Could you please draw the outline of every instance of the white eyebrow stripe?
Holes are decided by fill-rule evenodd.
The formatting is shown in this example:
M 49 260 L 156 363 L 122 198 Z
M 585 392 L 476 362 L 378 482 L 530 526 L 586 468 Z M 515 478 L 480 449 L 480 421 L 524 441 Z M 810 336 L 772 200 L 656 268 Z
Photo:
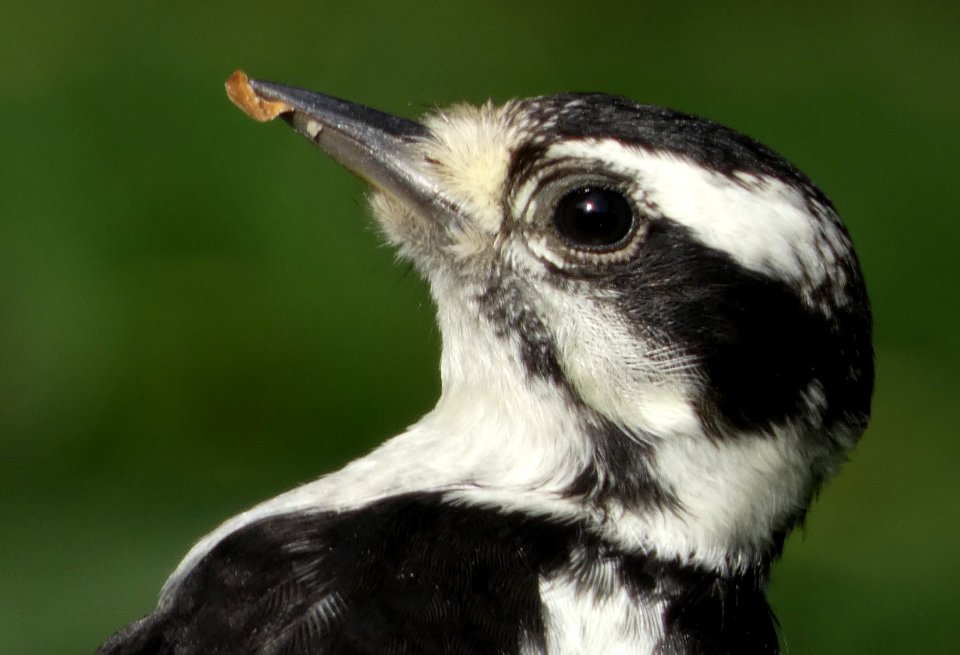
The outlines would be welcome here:
M 597 160 L 639 180 L 648 200 L 662 212 L 663 216 L 687 227 L 702 244 L 726 253 L 743 266 L 800 287 L 801 292 L 806 293 L 825 283 L 835 286 L 844 280 L 831 280 L 830 276 L 836 272 L 834 264 L 845 251 L 848 243 L 837 222 L 825 215 L 830 211 L 823 207 L 823 216 L 811 213 L 807 199 L 801 191 L 773 177 L 742 173 L 733 178 L 671 154 L 649 151 L 610 139 L 557 142 L 548 151 L 549 157 L 575 157 Z

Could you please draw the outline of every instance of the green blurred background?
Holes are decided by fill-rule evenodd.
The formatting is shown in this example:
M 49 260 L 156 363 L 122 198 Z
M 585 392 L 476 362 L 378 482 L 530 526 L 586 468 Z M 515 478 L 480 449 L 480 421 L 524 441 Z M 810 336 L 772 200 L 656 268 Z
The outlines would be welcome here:
M 776 570 L 773 597 L 789 653 L 954 653 L 960 632 L 960 567 L 957 563 L 960 363 L 957 180 L 960 173 L 960 11 L 956 2 L 670 3 L 505 2 L 433 3 L 266 3 L 239 8 L 233 3 L 50 2 L 33 6 L 6 0 L 0 5 L 0 655 L 88 653 L 115 628 L 152 609 L 159 586 L 192 542 L 230 514 L 344 463 L 415 420 L 437 396 L 438 337 L 424 285 L 381 244 L 365 215 L 362 186 L 281 125 L 256 125 L 228 103 L 221 84 L 232 70 L 322 90 L 412 117 L 437 104 L 573 90 L 602 90 L 704 114 L 755 136 L 794 160 L 831 195 L 855 238 L 875 304 L 878 378 L 873 425 L 840 478 L 823 491 L 803 534 L 795 535 Z

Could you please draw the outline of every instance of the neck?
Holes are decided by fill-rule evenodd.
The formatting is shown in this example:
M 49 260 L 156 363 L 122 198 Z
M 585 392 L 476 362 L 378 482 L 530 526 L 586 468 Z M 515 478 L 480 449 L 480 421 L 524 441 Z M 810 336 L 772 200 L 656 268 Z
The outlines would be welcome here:
M 288 512 L 356 509 L 383 497 L 412 492 L 439 492 L 458 502 L 527 512 L 534 515 L 587 522 L 604 540 L 622 550 L 725 574 L 741 573 L 763 567 L 778 551 L 784 528 L 804 508 L 808 495 L 809 463 L 788 432 L 716 442 L 697 434 L 672 433 L 665 437 L 623 429 L 585 406 L 569 387 L 552 379 L 532 375 L 516 355 L 517 344 L 489 329 L 478 329 L 477 317 L 447 316 L 440 312 L 445 344 L 442 360 L 443 392 L 435 408 L 405 432 L 341 470 L 268 501 L 228 521 L 197 544 L 179 568 L 174 580 L 226 535 L 262 517 Z
M 465 502 L 494 504 L 506 508 L 567 517 L 589 517 L 606 538 L 624 548 L 726 572 L 747 571 L 770 560 L 779 550 L 783 533 L 808 502 L 810 461 L 794 434 L 787 429 L 773 434 L 744 435 L 722 442 L 707 438 L 696 421 L 676 421 L 662 434 L 647 420 L 643 430 L 628 430 L 586 404 L 578 391 L 564 379 L 536 373 L 522 355 L 531 345 L 516 338 L 530 330 L 499 333 L 483 318 L 460 303 L 443 302 L 441 285 L 434 285 L 443 340 L 442 367 L 443 394 L 436 408 L 396 442 L 396 449 L 422 448 L 422 482 L 432 479 Z M 652 391 L 659 413 L 686 415 L 687 400 Z M 650 403 L 638 403 L 646 415 Z M 680 403 L 682 408 L 665 407 L 671 402 Z

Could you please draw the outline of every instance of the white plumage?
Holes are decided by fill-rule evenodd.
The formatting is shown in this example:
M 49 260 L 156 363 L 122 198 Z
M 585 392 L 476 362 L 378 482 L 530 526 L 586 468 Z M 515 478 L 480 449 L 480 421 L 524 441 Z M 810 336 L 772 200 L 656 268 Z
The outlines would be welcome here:
M 822 481 L 836 469 L 867 423 L 872 379 L 869 307 L 849 238 L 825 196 L 788 162 L 748 138 L 704 120 L 603 95 L 562 95 L 441 111 L 416 124 L 329 97 L 271 83 L 252 82 L 251 93 L 284 115 L 298 131 L 372 184 L 372 210 L 386 238 L 429 282 L 443 339 L 440 398 L 435 408 L 411 427 L 356 462 L 230 519 L 195 546 L 167 582 L 157 611 L 106 643 L 103 653 L 200 652 L 613 654 L 777 653 L 776 633 L 763 594 L 769 567 Z

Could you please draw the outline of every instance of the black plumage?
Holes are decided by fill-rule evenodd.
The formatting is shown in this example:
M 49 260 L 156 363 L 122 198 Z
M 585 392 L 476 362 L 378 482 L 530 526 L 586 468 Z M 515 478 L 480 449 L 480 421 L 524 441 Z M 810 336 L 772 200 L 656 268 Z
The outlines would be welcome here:
M 835 470 L 867 425 L 873 382 L 870 306 L 848 235 L 826 196 L 787 160 L 743 134 L 694 116 L 600 94 L 563 94 L 438 113 L 421 124 L 301 89 L 256 80 L 233 95 L 267 101 L 302 135 L 373 185 L 375 213 L 387 236 L 430 282 L 444 339 L 442 396 L 434 412 L 359 462 L 234 518 L 194 548 L 168 582 L 156 611 L 118 632 L 100 648 L 100 655 L 461 655 L 568 655 L 613 650 L 650 655 L 777 655 L 777 626 L 765 596 L 770 567 L 824 479 Z
M 625 586 L 632 596 L 666 602 L 667 630 L 660 649 L 663 654 L 769 655 L 778 651 L 772 616 L 762 591 L 766 569 L 730 576 L 615 549 L 583 523 L 445 502 L 439 494 L 420 493 L 385 499 L 353 511 L 277 515 L 249 525 L 225 538 L 193 568 L 170 598 L 153 614 L 121 631 L 102 647 L 99 655 L 162 655 L 262 653 L 281 655 L 478 655 L 544 652 L 544 611 L 537 582 L 543 576 L 565 575 L 590 594 L 605 595 Z

